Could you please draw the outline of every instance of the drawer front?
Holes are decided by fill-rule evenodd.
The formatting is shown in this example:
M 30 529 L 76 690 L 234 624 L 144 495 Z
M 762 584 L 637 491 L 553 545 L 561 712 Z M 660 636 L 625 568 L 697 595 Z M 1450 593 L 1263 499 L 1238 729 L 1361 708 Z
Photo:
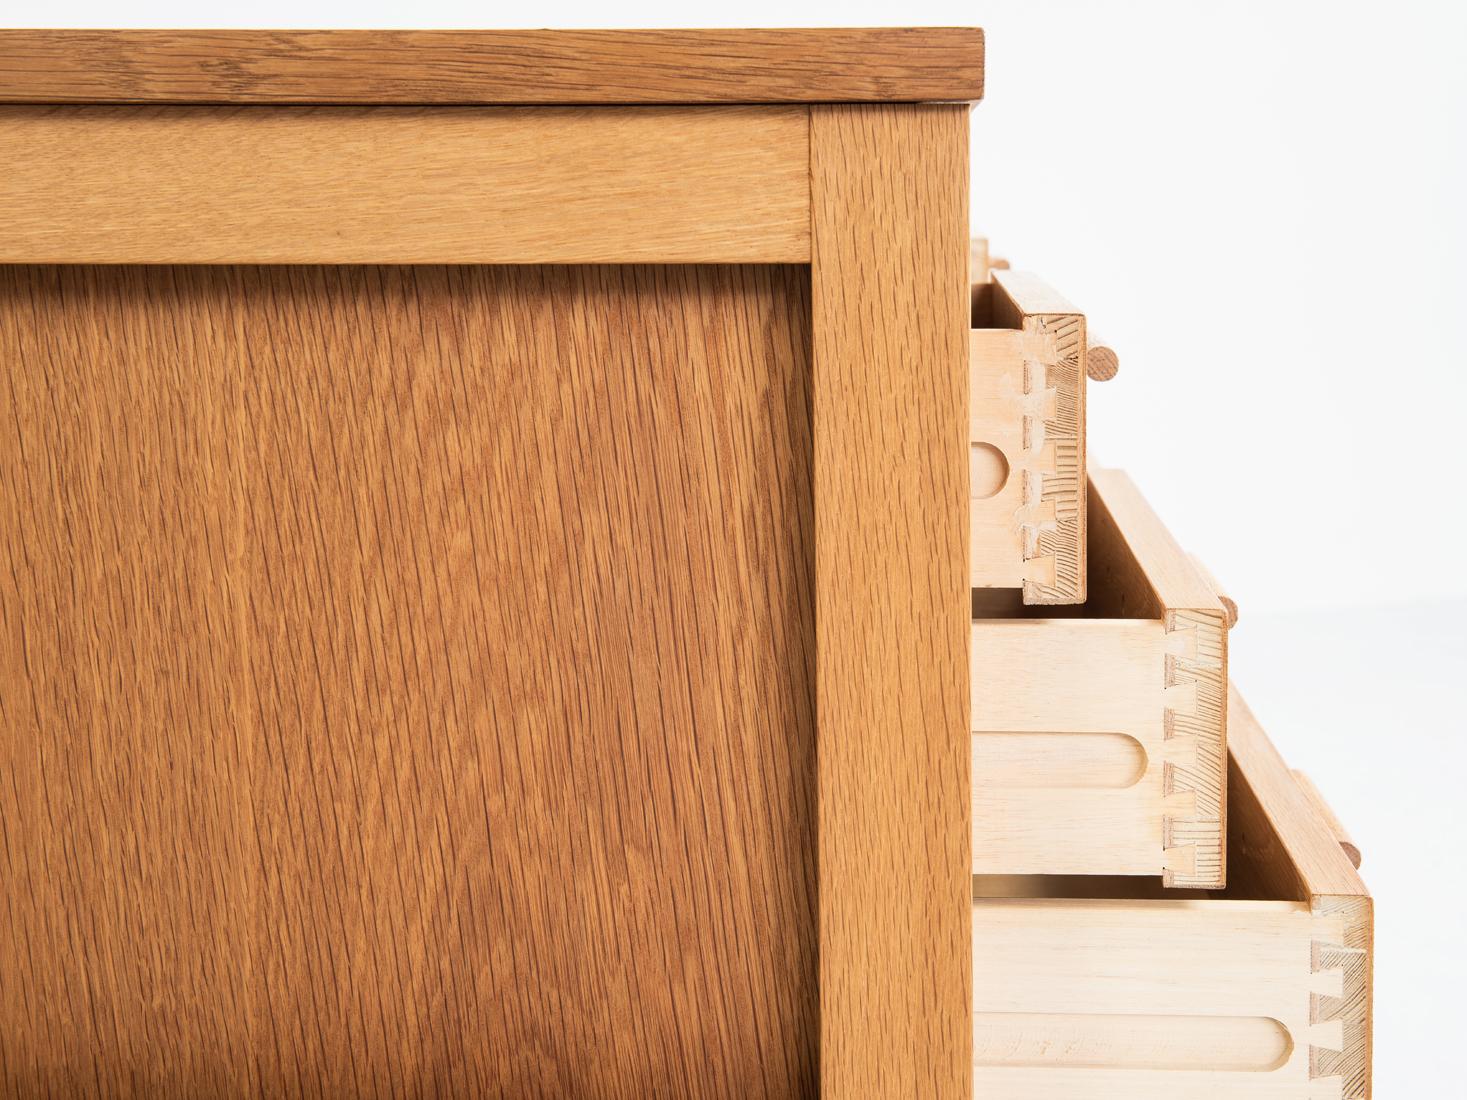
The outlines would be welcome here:
M 974 872 L 978 874 L 1093 874 L 1161 876 L 1168 886 L 1218 888 L 1225 879 L 1223 829 L 1227 618 L 1210 585 L 1155 518 L 1125 476 L 1105 470 L 1092 479 L 1093 547 L 1100 567 L 1091 603 L 1123 617 L 1083 617 L 976 619 L 972 629 Z
M 1340 993 L 1340 971 L 1313 972 L 1315 945 L 1343 943 L 1345 929 L 1339 915 L 1316 914 L 1297 902 L 1021 900 L 997 899 L 974 904 L 975 1095 L 985 1097 L 1091 1100 L 1111 1095 L 1139 1100 L 1227 1100 L 1231 1098 L 1296 1097 L 1317 1100 L 1340 1093 L 1310 1087 L 1311 1050 L 1334 1044 L 1337 1025 L 1310 1023 L 1313 996 Z
M 1162 686 L 1168 638 L 1159 620 L 1049 620 L 977 621 L 973 627 L 974 729 L 972 740 L 975 874 L 1106 874 L 1152 875 L 1185 870 L 1192 853 L 1165 850 L 1166 770 L 1193 762 L 1196 744 L 1187 738 L 1167 738 L 1167 705 L 1184 701 Z M 1173 810 L 1186 807 L 1173 798 Z
M 1074 604 L 1085 600 L 1085 398 L 1086 322 L 1083 316 L 1031 274 L 998 271 L 991 282 L 975 286 L 975 326 L 970 333 L 970 417 L 972 586 L 1021 589 L 1025 604 Z

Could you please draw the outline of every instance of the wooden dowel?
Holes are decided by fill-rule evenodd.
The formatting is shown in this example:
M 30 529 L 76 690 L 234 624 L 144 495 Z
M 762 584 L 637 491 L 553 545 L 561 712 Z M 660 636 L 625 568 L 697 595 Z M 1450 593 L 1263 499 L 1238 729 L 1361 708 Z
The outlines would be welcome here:
M 1091 334 L 1088 340 L 1086 360 L 1086 373 L 1089 379 L 1099 382 L 1107 381 L 1115 377 L 1119 368 L 1118 355 L 1098 334 Z

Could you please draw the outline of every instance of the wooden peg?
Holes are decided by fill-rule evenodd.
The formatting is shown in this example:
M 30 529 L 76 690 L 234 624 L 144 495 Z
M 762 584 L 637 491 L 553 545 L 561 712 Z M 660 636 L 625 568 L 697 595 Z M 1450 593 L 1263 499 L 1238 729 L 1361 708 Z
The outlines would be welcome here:
M 1119 366 L 1117 353 L 1099 336 L 1092 333 L 1088 339 L 1086 359 L 1086 373 L 1089 379 L 1099 382 L 1108 381 L 1116 376 Z

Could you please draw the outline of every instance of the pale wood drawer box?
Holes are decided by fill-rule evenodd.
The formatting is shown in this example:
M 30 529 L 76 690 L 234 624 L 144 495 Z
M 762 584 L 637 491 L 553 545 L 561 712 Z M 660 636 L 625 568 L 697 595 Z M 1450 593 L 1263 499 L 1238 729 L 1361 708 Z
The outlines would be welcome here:
M 1226 882 L 1224 841 L 1227 645 L 1230 617 L 1203 571 L 1182 551 L 1124 473 L 1094 470 L 1088 492 L 1091 592 L 1084 606 L 1040 609 L 1022 606 L 1016 592 L 975 592 L 971 655 L 972 683 L 973 865 L 975 874 L 1092 874 L 1158 876 L 1170 887 L 1218 888 Z
M 972 585 L 976 589 L 1019 589 L 1025 604 L 1076 604 L 1086 599 L 1086 378 L 1091 349 L 1085 316 L 1032 273 L 982 268 L 972 286 L 972 328 L 970 332 L 970 504 Z M 976 242 L 973 264 L 986 264 Z
M 1373 902 L 1324 815 L 1291 774 L 1245 705 L 1234 695 L 1230 715 L 1231 884 L 1224 893 L 1169 895 L 1145 880 L 974 876 L 975 1095 L 1014 1100 L 1363 1100 L 1370 1095 Z

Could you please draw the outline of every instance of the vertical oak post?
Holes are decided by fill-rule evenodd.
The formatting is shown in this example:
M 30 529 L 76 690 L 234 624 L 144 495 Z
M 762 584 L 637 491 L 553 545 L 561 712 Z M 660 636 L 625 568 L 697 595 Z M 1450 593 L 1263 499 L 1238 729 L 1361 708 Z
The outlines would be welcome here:
M 967 493 L 967 105 L 813 106 L 811 116 L 814 497 L 815 505 L 819 903 L 822 1095 L 827 1098 L 958 1098 L 971 1094 L 970 791 L 968 672 L 969 616 Z

